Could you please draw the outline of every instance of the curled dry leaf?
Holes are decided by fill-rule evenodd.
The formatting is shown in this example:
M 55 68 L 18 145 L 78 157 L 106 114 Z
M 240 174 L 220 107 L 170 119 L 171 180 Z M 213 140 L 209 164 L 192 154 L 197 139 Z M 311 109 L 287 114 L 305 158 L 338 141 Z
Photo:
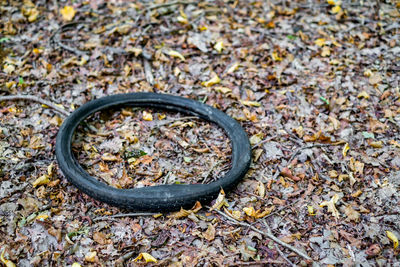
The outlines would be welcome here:
M 215 210 L 219 210 L 224 206 L 228 206 L 228 204 L 225 198 L 225 193 L 223 189 L 222 188 L 218 196 L 214 205 L 212 207 L 211 205 L 210 211 Z
M 143 259 L 146 263 L 156 263 L 158 262 L 156 258 L 155 258 L 151 255 L 147 253 L 143 252 L 144 253 L 140 253 L 133 261 L 135 262 L 139 261 Z
M 218 76 L 218 75 L 215 74 L 210 80 L 202 82 L 202 85 L 206 87 L 210 87 L 211 86 L 217 84 L 221 82 L 221 80 Z
M 397 236 L 392 232 L 390 231 L 386 231 L 386 234 L 389 239 L 393 242 L 393 248 L 396 249 L 398 247 L 399 243 Z
M 224 210 L 226 214 L 235 219 L 239 221 L 242 221 L 243 220 L 241 212 L 237 210 L 230 210 L 224 207 Z
M 49 176 L 45 174 L 46 175 L 43 175 L 38 178 L 32 183 L 33 187 L 37 187 L 38 186 L 48 184 L 50 181 Z

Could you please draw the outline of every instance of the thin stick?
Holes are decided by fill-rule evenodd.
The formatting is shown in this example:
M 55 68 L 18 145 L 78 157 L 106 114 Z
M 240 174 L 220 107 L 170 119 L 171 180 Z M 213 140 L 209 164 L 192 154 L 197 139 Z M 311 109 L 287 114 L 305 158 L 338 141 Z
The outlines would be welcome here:
M 93 221 L 98 221 L 111 219 L 115 218 L 128 217 L 147 216 L 152 216 L 157 214 L 159 213 L 148 213 L 145 212 L 141 213 L 133 213 L 117 214 L 108 216 L 98 217 L 94 218 Z
M 32 101 L 40 103 L 49 107 L 53 109 L 61 114 L 65 116 L 69 116 L 70 114 L 69 112 L 52 103 L 48 101 L 32 95 L 13 95 L 9 96 L 0 96 L 0 102 L 2 101 L 6 101 L 25 100 Z
M 144 70 L 146 79 L 147 81 L 150 85 L 154 85 L 155 81 L 154 82 L 154 77 L 152 73 L 152 68 L 149 61 L 147 59 L 143 59 Z
M 262 231 L 251 225 L 247 223 L 243 222 L 241 222 L 233 218 L 218 210 L 213 210 L 215 211 L 222 216 L 228 219 L 237 225 L 242 225 L 240 226 L 248 227 L 254 231 L 259 233 L 267 237 L 277 243 L 291 250 L 297 254 L 305 259 L 313 262 L 312 258 L 308 256 L 308 255 L 296 248 L 282 241 L 276 237 L 270 232 L 268 231 L 269 232 Z
M 146 10 L 149 11 L 155 9 L 166 7 L 172 6 L 175 5 L 185 5 L 194 4 L 198 4 L 198 2 L 194 1 L 193 2 L 187 1 L 173 1 L 175 2 L 171 2 L 162 4 L 158 4 L 147 7 Z
M 278 245 L 276 243 L 274 244 L 276 249 L 282 258 L 286 260 L 290 266 L 295 267 L 296 267 L 296 265 L 292 263 L 280 249 Z M 271 230 L 269 226 L 265 221 L 265 219 L 263 220 L 265 227 L 266 225 L 267 231 L 271 233 Z
M 253 146 L 252 149 L 254 149 L 265 143 L 270 141 L 276 138 L 278 135 L 275 135 L 273 136 L 261 141 Z

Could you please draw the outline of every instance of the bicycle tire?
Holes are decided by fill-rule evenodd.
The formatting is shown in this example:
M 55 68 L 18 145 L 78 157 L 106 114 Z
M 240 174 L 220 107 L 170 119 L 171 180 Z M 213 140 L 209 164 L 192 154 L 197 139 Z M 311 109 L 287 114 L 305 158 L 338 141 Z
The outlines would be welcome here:
M 208 202 L 215 198 L 222 188 L 226 193 L 234 188 L 246 173 L 250 165 L 251 159 L 251 149 L 248 136 L 239 123 L 224 113 L 212 107 L 194 100 L 165 94 L 151 93 L 130 93 L 107 96 L 88 102 L 77 109 L 66 118 L 59 130 L 56 141 L 56 156 L 60 169 L 69 181 L 81 191 L 95 199 L 120 208 L 139 211 L 171 211 L 191 207 L 196 201 Z M 130 189 L 118 189 L 101 182 L 87 173 L 80 165 L 74 156 L 71 149 L 74 133 L 78 125 L 89 116 L 99 111 L 124 106 L 156 108 L 171 111 L 181 112 L 185 114 L 192 115 L 217 124 L 225 131 L 231 141 L 232 153 L 232 167 L 223 177 L 209 184 L 162 185 Z

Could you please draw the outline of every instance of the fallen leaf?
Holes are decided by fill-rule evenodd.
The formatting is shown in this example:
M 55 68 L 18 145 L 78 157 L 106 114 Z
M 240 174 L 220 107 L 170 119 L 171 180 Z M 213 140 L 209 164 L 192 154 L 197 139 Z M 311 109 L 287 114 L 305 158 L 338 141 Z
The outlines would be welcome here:
M 209 224 L 207 229 L 203 234 L 203 236 L 206 240 L 211 241 L 215 239 L 215 235 L 216 231 L 214 226 L 211 224 Z
M 153 117 L 151 113 L 144 111 L 143 112 L 143 116 L 142 114 L 143 120 L 148 121 L 152 121 L 153 119 Z
M 244 105 L 247 106 L 258 107 L 262 105 L 258 102 L 254 101 L 241 101 L 243 100 L 239 101 Z
M 132 261 L 136 262 L 142 259 L 147 263 L 152 262 L 157 263 L 158 261 L 154 257 L 147 253 L 143 252 L 144 253 L 141 253 Z
M 4 258 L 5 250 L 4 248 L 0 256 L 0 258 L 1 262 L 7 267 L 16 267 L 16 265 L 11 261 Z
M 377 73 L 373 73 L 369 78 L 369 82 L 371 85 L 375 85 L 381 82 L 382 80 L 382 78 L 380 74 L 376 72 Z
M 239 62 L 235 62 L 235 64 L 234 62 L 227 71 L 228 74 L 232 73 L 238 69 L 240 65 L 240 64 Z
M 210 80 L 202 82 L 201 84 L 206 87 L 209 87 L 213 85 L 217 84 L 221 82 L 220 78 L 216 75 L 214 75 L 213 78 L 210 79 Z
M 390 231 L 386 231 L 386 234 L 389 239 L 393 242 L 393 248 L 396 249 L 398 247 L 399 243 L 398 239 L 396 235 Z
M 224 206 L 228 206 L 228 204 L 225 198 L 225 193 L 223 189 L 222 188 L 218 196 L 214 205 L 209 209 L 210 211 L 215 210 L 219 210 Z
M 331 212 L 333 216 L 337 219 L 339 218 L 339 212 L 336 208 L 335 205 L 339 199 L 339 195 L 337 194 L 336 194 L 330 199 L 332 200 L 322 202 L 322 203 L 318 206 L 323 207 L 327 206 L 328 208 L 328 212 Z
M 60 9 L 60 12 L 62 16 L 65 21 L 71 21 L 74 17 L 76 13 L 76 12 L 72 6 L 65 6 L 64 8 Z
M 342 153 L 343 157 L 346 157 L 348 150 L 349 152 L 350 147 L 348 143 L 346 143 L 343 148 Z
M 310 216 L 315 216 L 316 214 L 313 206 L 309 205 L 308 207 L 307 205 L 307 209 Z
M 324 38 L 320 38 L 314 41 L 316 42 L 314 42 L 316 45 L 321 47 L 325 45 L 325 39 Z
M 85 256 L 85 261 L 93 263 L 95 262 L 96 256 L 97 255 L 96 251 L 90 251 L 92 252 L 88 252 Z
M 183 61 L 185 61 L 185 57 L 180 53 L 176 51 L 172 50 L 170 50 L 169 53 L 170 56 L 173 57 L 181 59 Z
M 223 41 L 221 41 L 217 42 L 214 46 L 214 48 L 217 52 L 218 50 L 218 53 L 221 53 L 224 48 Z
M 357 96 L 359 98 L 369 99 L 370 96 L 369 95 L 366 91 L 364 91 L 360 92 Z
M 337 6 L 332 7 L 331 11 L 333 14 L 337 14 L 338 13 L 342 10 L 340 6 L 339 5 L 335 5 Z
M 351 205 L 347 205 L 344 210 L 347 217 L 346 219 L 347 221 L 351 221 L 358 222 L 360 218 L 360 213 L 353 209 Z
M 32 183 L 33 187 L 36 187 L 42 185 L 48 184 L 50 181 L 49 176 L 47 175 L 43 175 L 38 178 Z

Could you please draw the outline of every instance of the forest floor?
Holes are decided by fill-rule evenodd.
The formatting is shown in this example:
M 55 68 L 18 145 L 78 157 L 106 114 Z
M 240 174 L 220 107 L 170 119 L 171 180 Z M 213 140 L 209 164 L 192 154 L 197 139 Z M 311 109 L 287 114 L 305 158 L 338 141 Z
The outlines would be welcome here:
M 159 266 L 259 266 L 270 265 L 307 266 L 313 263 L 325 266 L 399 266 L 400 203 L 400 4 L 395 1 L 196 1 L 151 2 L 101 1 L 2 1 L 0 7 L 0 97 L 12 95 L 31 95 L 58 105 L 53 107 L 32 101 L 0 101 L 0 262 L 7 266 L 116 266 L 154 265 Z M 55 156 L 55 138 L 65 116 L 86 102 L 103 96 L 128 92 L 152 92 L 172 94 L 200 101 L 224 111 L 239 122 L 248 134 L 253 148 L 253 161 L 246 176 L 236 188 L 211 203 L 202 203 L 191 210 L 156 214 L 130 213 L 92 199 L 75 188 L 59 170 Z M 126 108 L 94 115 L 78 131 L 73 148 L 76 158 L 90 174 L 116 188 L 133 188 L 165 183 L 209 183 L 221 177 L 229 170 L 231 149 L 225 133 L 213 124 L 181 114 L 157 110 Z

